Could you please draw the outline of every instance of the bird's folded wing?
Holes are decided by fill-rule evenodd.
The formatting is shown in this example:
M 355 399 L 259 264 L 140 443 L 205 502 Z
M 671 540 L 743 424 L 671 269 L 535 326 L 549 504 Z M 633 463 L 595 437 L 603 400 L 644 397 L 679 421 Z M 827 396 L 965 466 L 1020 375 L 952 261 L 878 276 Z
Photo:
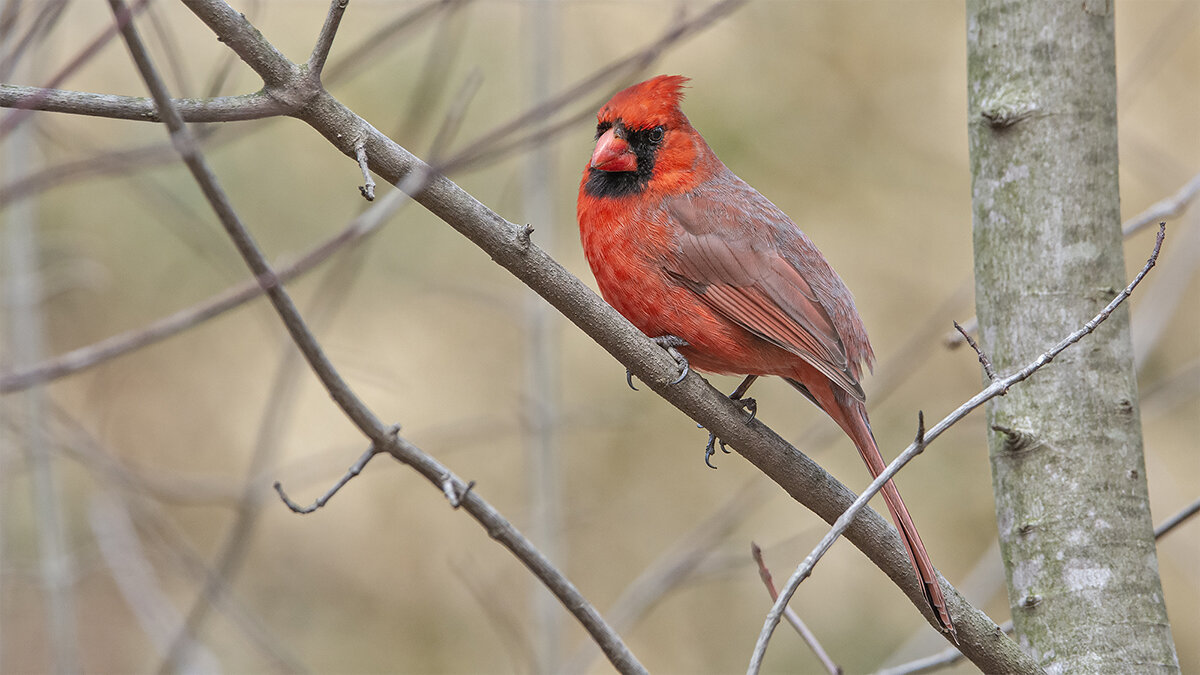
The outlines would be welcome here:
M 670 214 L 680 226 L 677 231 L 678 259 L 667 271 L 671 276 L 694 292 L 713 309 L 759 337 L 801 357 L 859 400 L 865 399 L 861 386 L 850 370 L 844 344 L 822 303 L 802 274 L 781 254 L 768 234 L 771 229 L 747 226 L 746 219 L 755 216 L 731 204 L 689 196 L 679 199 L 669 206 Z

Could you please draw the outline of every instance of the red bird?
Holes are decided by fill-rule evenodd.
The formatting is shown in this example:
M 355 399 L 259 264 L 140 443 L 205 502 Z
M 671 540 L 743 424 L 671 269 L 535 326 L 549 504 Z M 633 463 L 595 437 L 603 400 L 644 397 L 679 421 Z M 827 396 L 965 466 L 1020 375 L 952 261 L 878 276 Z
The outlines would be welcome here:
M 660 76 L 620 91 L 599 110 L 595 149 L 581 180 L 577 210 L 583 248 L 604 299 L 642 331 L 684 359 L 680 362 L 711 373 L 749 375 L 730 398 L 738 400 L 758 375 L 782 376 L 833 419 L 853 441 L 873 476 L 885 469 L 870 427 L 859 382 L 863 363 L 870 367 L 874 356 L 849 290 L 807 236 L 781 210 L 725 167 L 681 111 L 682 88 L 688 79 L 680 76 Z M 890 480 L 881 491 L 930 604 L 944 631 L 955 632 L 939 583 L 920 537 L 895 485 Z M 705 459 L 714 451 L 710 440 Z

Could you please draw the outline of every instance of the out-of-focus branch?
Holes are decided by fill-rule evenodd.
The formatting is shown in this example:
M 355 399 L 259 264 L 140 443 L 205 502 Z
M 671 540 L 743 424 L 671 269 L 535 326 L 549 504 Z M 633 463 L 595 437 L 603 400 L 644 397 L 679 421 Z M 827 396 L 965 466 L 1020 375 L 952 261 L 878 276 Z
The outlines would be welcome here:
M 1123 224 L 1122 229 L 1123 236 L 1128 237 L 1150 225 L 1156 223 L 1174 218 L 1184 213 L 1200 192 L 1200 173 L 1197 173 L 1173 195 L 1153 204 L 1140 214 Z
M 38 14 L 29 22 L 24 33 L 19 39 L 14 34 L 22 9 L 32 5 L 7 1 L 0 9 L 0 79 L 8 79 L 31 47 L 47 34 L 57 22 L 68 4 L 68 0 L 52 0 L 40 4 Z
M 791 608 L 787 607 L 784 612 L 784 616 L 814 653 L 830 675 L 839 675 L 843 672 L 841 667 L 834 663 L 817 639 L 815 635 Z M 760 577 L 773 603 L 777 599 L 778 593 L 773 581 L 771 573 L 764 560 L 761 549 L 757 544 L 752 542 L 751 547 L 752 556 L 758 566 Z
M 1036 359 L 1012 375 L 996 380 L 946 417 L 926 433 L 923 428 L 923 418 L 915 441 L 888 466 L 838 519 L 834 526 L 792 575 L 768 615 L 753 652 L 747 674 L 754 675 L 759 672 L 767 644 L 774 629 L 778 624 L 783 610 L 801 582 L 810 575 L 816 563 L 842 534 L 869 500 L 906 464 L 922 452 L 929 443 L 972 411 L 991 399 L 1005 394 L 1013 386 L 1023 381 L 1052 361 L 1065 350 L 1091 333 L 1115 311 L 1117 307 L 1127 299 L 1155 265 L 1165 237 L 1165 223 L 1161 223 L 1151 255 L 1139 273 L 1109 304 L 1083 326 L 1070 334 Z
M 32 526 L 35 530 L 39 590 L 45 602 L 44 626 L 50 668 L 59 673 L 77 672 L 81 667 L 79 648 L 74 581 L 76 562 L 73 547 L 68 540 L 70 526 L 60 486 L 62 480 L 48 427 L 48 393 L 38 386 L 3 404 L 24 421 L 20 436 L 29 475 L 29 490 Z M 41 360 L 45 347 L 44 283 L 42 229 L 36 203 L 25 203 L 4 212 L 0 225 L 0 309 L 0 329 L 5 348 L 0 356 L 19 364 L 35 363 Z M 19 127 L 7 143 L 0 144 L 0 176 L 7 180 L 18 166 L 37 163 L 37 153 L 33 152 L 33 129 Z M 26 62 L 21 70 L 36 71 L 34 65 Z M 0 48 L 7 47 L 6 41 L 0 41 Z M 54 18 L 43 14 L 50 23 Z
M 1155 538 L 1157 539 L 1162 537 L 1200 512 L 1200 497 L 1155 528 Z
M 0 123 L 0 140 L 4 139 L 7 135 L 27 118 L 38 103 L 39 98 L 88 62 L 116 35 L 119 25 L 109 25 L 94 39 L 88 44 L 68 63 L 49 79 L 46 89 L 42 89 L 22 105 L 16 106 L 18 109 L 6 115 Z M 129 16 L 131 17 L 144 8 L 148 0 L 137 0 Z M 60 11 L 66 2 L 57 3 Z M 0 73 L 8 69 L 5 67 L 0 67 Z
M 300 353 L 288 342 L 282 345 L 283 354 L 266 396 L 266 406 L 261 418 L 237 505 L 236 516 L 214 558 L 213 571 L 187 612 L 182 627 L 160 664 L 159 672 L 168 672 L 172 664 L 184 659 L 188 645 L 197 636 L 203 634 L 203 626 L 222 588 L 232 586 L 246 556 L 267 495 L 264 484 L 258 478 L 275 464 L 295 412 L 301 390 L 300 383 L 305 373 Z M 362 255 L 341 258 L 325 275 L 310 303 L 308 314 L 311 325 L 327 325 L 339 309 L 345 306 L 344 297 L 361 267 Z
M 264 290 L 256 280 L 250 280 L 229 289 L 203 302 L 184 309 L 144 327 L 122 333 L 25 368 L 18 368 L 0 375 L 0 394 L 21 390 L 35 384 L 71 374 L 168 338 L 224 313 L 262 295 Z M 308 251 L 301 258 L 277 268 L 276 277 L 282 283 L 300 277 L 318 266 L 336 252 L 358 242 L 374 233 L 410 199 L 401 191 L 392 191 L 356 218 L 341 231 Z
M 88 513 L 91 528 L 101 554 L 123 598 L 156 651 L 162 656 L 168 653 L 176 626 L 183 624 L 183 619 L 161 587 L 153 566 L 148 560 L 130 514 L 114 495 L 103 493 L 93 498 Z M 171 664 L 175 671 L 186 674 L 219 672 L 218 661 L 210 650 L 189 639 L 187 647 Z
M 446 161 L 442 168 L 446 171 L 468 168 L 531 145 L 543 137 L 555 135 L 591 116 L 594 112 L 594 106 L 583 109 L 573 116 L 553 124 L 546 121 L 566 106 L 597 90 L 600 84 L 616 76 L 633 72 L 650 64 L 670 46 L 705 29 L 741 6 L 747 0 L 719 0 L 692 17 L 679 16 L 658 39 L 633 53 L 601 68 L 558 95 L 547 99 L 539 105 L 486 133 Z

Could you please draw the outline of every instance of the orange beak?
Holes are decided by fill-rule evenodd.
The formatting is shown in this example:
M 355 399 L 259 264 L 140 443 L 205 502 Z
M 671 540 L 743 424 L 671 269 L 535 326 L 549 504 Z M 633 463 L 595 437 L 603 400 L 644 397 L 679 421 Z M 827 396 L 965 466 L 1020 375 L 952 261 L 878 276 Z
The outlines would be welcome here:
M 609 128 L 598 138 L 589 166 L 593 169 L 609 172 L 630 172 L 637 170 L 637 158 L 626 140 L 615 135 L 614 128 Z

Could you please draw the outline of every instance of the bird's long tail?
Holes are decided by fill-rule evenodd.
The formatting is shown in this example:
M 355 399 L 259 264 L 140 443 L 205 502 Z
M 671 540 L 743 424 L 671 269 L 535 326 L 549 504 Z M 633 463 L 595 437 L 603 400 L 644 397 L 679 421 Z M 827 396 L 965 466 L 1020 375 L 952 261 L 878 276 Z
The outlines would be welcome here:
M 955 636 L 956 632 L 947 608 L 937 575 L 914 523 L 894 483 L 890 479 L 883 487 L 881 491 L 892 518 L 898 530 L 915 572 L 922 585 L 925 597 L 943 631 Z M 876 477 L 885 470 L 886 466 L 879 451 L 862 404 L 832 385 L 829 390 L 822 392 L 807 392 L 844 430 L 857 447 L 872 476 Z M 828 400 L 832 394 L 833 401 Z

